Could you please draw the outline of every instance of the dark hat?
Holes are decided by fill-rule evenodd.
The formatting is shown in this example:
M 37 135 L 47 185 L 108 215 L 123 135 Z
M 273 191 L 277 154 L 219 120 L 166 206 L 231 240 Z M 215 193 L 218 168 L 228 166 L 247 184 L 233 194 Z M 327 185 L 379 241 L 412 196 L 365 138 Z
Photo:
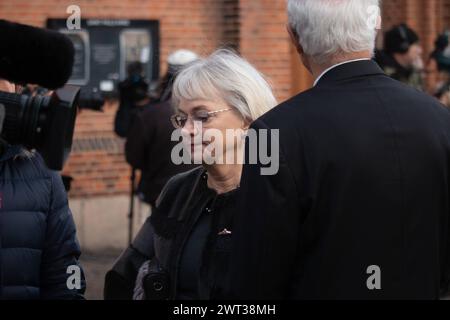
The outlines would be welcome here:
M 438 36 L 435 42 L 435 46 L 437 50 L 445 50 L 449 44 L 449 32 L 444 32 L 444 33 Z
M 405 53 L 409 50 L 410 46 L 414 44 L 419 42 L 419 38 L 416 32 L 410 28 L 405 24 L 401 24 L 394 27 L 385 33 L 384 43 L 384 47 L 385 51 L 389 54 L 398 53 Z
M 439 71 L 444 71 L 448 73 L 450 73 L 450 58 L 449 35 L 448 31 L 446 31 L 437 38 L 435 42 L 435 46 L 436 46 L 435 50 L 432 55 L 432 57 L 436 60 L 438 67 Z
M 127 72 L 129 76 L 136 75 L 140 75 L 143 73 L 144 69 L 144 67 L 142 63 L 138 61 L 131 61 L 127 66 Z

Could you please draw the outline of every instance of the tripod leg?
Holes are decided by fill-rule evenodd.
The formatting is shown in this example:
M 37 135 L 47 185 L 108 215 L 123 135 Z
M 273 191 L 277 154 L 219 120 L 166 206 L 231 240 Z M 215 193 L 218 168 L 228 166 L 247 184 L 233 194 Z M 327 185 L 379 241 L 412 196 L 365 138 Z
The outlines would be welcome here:
M 129 216 L 128 214 L 129 224 L 128 242 L 129 246 L 132 242 L 133 238 L 133 232 L 134 204 L 135 184 L 135 177 L 136 169 L 132 167 L 132 171 L 130 179 L 131 184 L 130 199 Z

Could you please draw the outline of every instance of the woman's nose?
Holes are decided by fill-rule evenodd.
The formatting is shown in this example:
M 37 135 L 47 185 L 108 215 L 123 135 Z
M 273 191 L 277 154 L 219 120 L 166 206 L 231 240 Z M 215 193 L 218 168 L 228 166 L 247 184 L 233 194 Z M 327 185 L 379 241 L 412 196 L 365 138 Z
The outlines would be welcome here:
M 195 122 L 188 118 L 183 128 L 182 129 L 182 133 L 185 135 L 196 136 L 194 135 L 198 134 L 198 127 Z

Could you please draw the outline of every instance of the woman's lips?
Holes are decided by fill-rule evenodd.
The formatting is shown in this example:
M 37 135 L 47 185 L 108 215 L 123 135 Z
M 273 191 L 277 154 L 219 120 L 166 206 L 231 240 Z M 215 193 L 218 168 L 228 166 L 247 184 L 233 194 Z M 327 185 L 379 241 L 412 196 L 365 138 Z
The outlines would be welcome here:
M 191 145 L 191 150 L 194 150 L 196 148 L 202 148 L 207 146 L 209 144 L 207 143 L 203 143 L 201 144 L 191 144 L 190 147 Z
M 208 142 L 204 142 L 200 144 L 196 144 L 192 143 L 191 146 L 192 147 L 199 146 L 203 146 L 201 147 L 206 146 L 210 145 L 209 144 Z
M 191 151 L 195 151 L 196 149 L 200 150 L 204 150 L 202 149 L 206 147 L 210 144 L 208 142 L 204 142 L 201 144 L 191 144 L 190 147 Z

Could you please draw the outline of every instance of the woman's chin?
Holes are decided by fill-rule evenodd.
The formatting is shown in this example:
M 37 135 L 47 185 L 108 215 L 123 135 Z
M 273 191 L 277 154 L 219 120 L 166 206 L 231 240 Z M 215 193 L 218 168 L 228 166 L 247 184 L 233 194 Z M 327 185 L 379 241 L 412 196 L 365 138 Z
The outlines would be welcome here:
M 195 153 L 191 153 L 191 160 L 193 164 L 212 165 L 216 163 L 216 160 L 214 156 L 210 154 L 206 153 L 203 153 L 197 152 Z
M 204 160 L 203 159 L 203 150 L 194 150 L 194 148 L 191 148 L 190 153 L 190 157 L 192 164 L 203 164 Z

